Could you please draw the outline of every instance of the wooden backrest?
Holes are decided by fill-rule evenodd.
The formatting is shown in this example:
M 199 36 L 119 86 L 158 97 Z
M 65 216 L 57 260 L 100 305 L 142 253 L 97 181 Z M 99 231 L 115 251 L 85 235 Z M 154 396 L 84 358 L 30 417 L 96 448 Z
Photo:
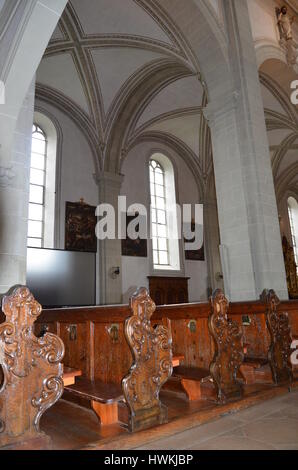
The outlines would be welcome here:
M 133 363 L 127 376 L 123 379 L 122 384 L 123 392 L 128 406 L 130 410 L 130 421 L 129 426 L 131 431 L 143 429 L 159 421 L 163 421 L 165 417 L 159 397 L 159 393 L 162 386 L 172 374 L 172 342 L 170 329 L 163 325 L 159 325 L 153 328 L 151 324 L 151 318 L 155 310 L 155 305 L 150 297 L 146 288 L 141 288 L 131 297 L 130 301 L 132 316 L 125 321 L 125 335 L 132 352 L 133 358 Z
M 103 306 L 44 310 L 38 320 L 36 334 L 46 329 L 51 332 L 55 333 L 62 338 L 66 348 L 64 365 L 82 370 L 84 375 L 90 379 L 95 378 L 107 383 L 111 382 L 119 385 L 132 364 L 132 355 L 124 334 L 125 321 L 131 314 L 129 305 L 121 306 Z M 163 318 L 169 318 L 171 322 L 173 349 L 173 355 L 180 355 L 185 357 L 183 366 L 208 369 L 214 355 L 214 342 L 209 332 L 208 325 L 208 320 L 210 313 L 210 304 L 205 302 L 200 303 L 164 306 L 157 307 L 152 317 L 152 322 L 161 324 Z M 267 358 L 270 341 L 270 337 L 266 323 L 266 305 L 262 300 L 245 302 L 229 303 L 229 317 L 237 322 L 243 333 L 243 340 L 248 346 L 248 356 Z M 298 301 L 283 301 L 278 307 L 279 311 L 286 310 L 289 314 L 292 333 L 298 337 Z M 249 317 L 250 324 L 243 324 L 243 316 Z
M 242 393 L 241 386 L 236 377 L 239 369 L 243 361 L 244 356 L 243 352 L 242 333 L 238 323 L 228 318 L 228 311 L 229 303 L 221 290 L 217 289 L 213 294 L 210 300 L 211 312 L 209 319 L 209 330 L 215 345 L 215 354 L 210 366 L 210 372 L 214 381 L 217 390 L 218 402 L 223 403 L 230 399 L 240 398 Z
M 285 382 L 288 383 L 293 380 L 292 368 L 290 363 L 292 338 L 288 315 L 286 312 L 277 310 L 280 301 L 273 289 L 266 292 L 266 291 L 261 295 L 265 296 L 267 308 L 266 314 L 267 326 L 270 334 L 271 342 L 268 354 L 268 359 L 271 367 L 273 379 L 276 384 Z
M 44 437 L 39 430 L 39 422 L 43 413 L 59 399 L 63 391 L 63 382 L 62 378 L 63 370 L 61 363 L 64 355 L 64 346 L 62 340 L 55 335 L 49 333 L 38 339 L 33 333 L 33 325 L 41 312 L 41 306 L 26 287 L 18 287 L 13 291 L 12 295 L 4 296 L 2 306 L 6 321 L 0 325 L 0 343 L 1 363 L 3 375 L 3 381 L 0 393 L 0 446 L 13 445 L 34 439 L 42 441 Z
M 37 327 L 37 334 L 46 329 L 57 334 L 63 340 L 65 347 L 64 365 L 73 368 L 81 370 L 84 376 L 91 380 L 99 380 L 105 383 L 112 383 L 120 386 L 122 378 L 127 374 L 132 362 L 132 357 L 130 349 L 125 337 L 124 330 L 125 321 L 131 314 L 130 310 L 128 306 L 102 306 L 98 307 L 71 308 L 50 310 L 42 314 Z

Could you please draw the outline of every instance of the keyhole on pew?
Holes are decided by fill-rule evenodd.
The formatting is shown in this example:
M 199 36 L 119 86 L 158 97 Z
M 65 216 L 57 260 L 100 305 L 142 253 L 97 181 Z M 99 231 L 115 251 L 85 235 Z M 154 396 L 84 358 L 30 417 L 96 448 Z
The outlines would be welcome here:
M 189 324 L 188 322 L 188 327 L 191 333 L 195 333 L 196 331 L 196 321 L 194 320 L 190 320 Z
M 107 330 L 110 337 L 113 343 L 114 343 L 118 342 L 119 338 L 119 325 L 117 324 L 112 324 L 111 326 L 107 327 Z
M 77 325 L 69 325 L 67 328 L 68 333 L 69 331 L 69 340 L 72 341 L 76 341 L 77 337 Z

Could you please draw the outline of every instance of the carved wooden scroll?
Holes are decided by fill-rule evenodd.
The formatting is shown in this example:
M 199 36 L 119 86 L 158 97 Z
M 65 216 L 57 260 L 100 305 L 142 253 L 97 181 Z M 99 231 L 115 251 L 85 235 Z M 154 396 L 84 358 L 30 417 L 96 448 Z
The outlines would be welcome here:
M 229 303 L 221 290 L 217 289 L 213 294 L 210 300 L 211 306 L 211 314 L 209 318 L 209 330 L 215 345 L 215 354 L 212 362 L 210 366 L 210 371 L 217 390 L 217 398 L 219 403 L 224 403 L 229 400 L 241 398 L 242 394 L 242 389 L 241 385 L 236 379 L 238 371 L 243 361 L 244 353 L 243 355 L 242 334 L 239 325 L 235 322 L 228 319 L 227 315 Z
M 282 383 L 289 383 L 293 380 L 292 369 L 290 361 L 291 352 L 291 342 L 292 344 L 291 332 L 289 324 L 288 314 L 283 312 L 278 312 L 277 307 L 280 302 L 273 289 L 267 292 L 266 293 L 266 303 L 267 307 L 266 312 L 266 320 L 268 329 L 270 334 L 271 342 L 268 354 L 268 358 L 272 372 L 273 381 L 277 384 Z
M 55 335 L 48 333 L 37 339 L 33 333 L 33 325 L 40 314 L 42 309 L 40 305 L 35 299 L 27 287 L 19 287 L 14 290 L 12 294 L 3 298 L 2 307 L 7 322 L 0 324 L 0 357 L 3 374 L 3 381 L 0 392 L 0 446 L 21 448 L 27 445 L 31 448 L 47 448 L 50 443 L 49 438 L 38 429 L 41 415 L 59 399 L 63 391 L 63 367 L 61 363 L 64 355 L 64 346 L 62 341 Z
M 163 423 L 167 421 L 167 408 L 159 401 L 159 393 L 162 386 L 172 374 L 172 341 L 170 329 L 162 325 L 158 325 L 154 330 L 151 325 L 150 319 L 156 308 L 154 303 L 148 293 L 147 289 L 141 288 L 132 297 L 130 301 L 133 315 L 126 320 L 125 329 L 126 338 L 131 349 L 134 361 L 129 373 L 122 381 L 123 392 L 130 411 L 130 415 L 128 425 L 131 432 L 147 428 L 154 425 Z

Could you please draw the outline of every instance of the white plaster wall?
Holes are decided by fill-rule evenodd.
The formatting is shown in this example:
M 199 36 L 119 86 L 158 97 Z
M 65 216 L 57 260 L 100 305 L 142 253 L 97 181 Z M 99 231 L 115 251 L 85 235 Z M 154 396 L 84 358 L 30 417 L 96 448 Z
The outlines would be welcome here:
M 89 114 L 89 110 L 85 94 L 84 93 L 80 79 L 77 73 L 76 68 L 72 55 L 64 53 L 51 57 L 44 57 L 39 66 L 36 77 L 37 83 L 42 83 L 63 93 L 68 97 L 75 101 L 87 114 Z
M 169 43 L 170 39 L 165 32 L 161 29 L 156 21 L 147 14 L 142 7 L 132 0 L 78 0 L 73 0 L 72 3 L 80 19 L 84 31 L 88 34 L 92 34 L 100 32 L 102 34 L 106 33 L 138 35 L 145 37 L 150 37 L 164 42 Z M 92 13 L 90 16 L 90 10 Z
M 95 172 L 92 154 L 88 143 L 84 135 L 81 131 L 70 118 L 56 108 L 37 100 L 36 104 L 49 111 L 49 113 L 55 117 L 59 123 L 62 133 L 62 139 L 61 154 L 56 157 L 61 160 L 57 164 L 56 188 L 57 187 L 56 197 L 58 197 L 58 212 L 56 215 L 56 224 L 59 224 L 59 233 L 57 239 L 57 248 L 64 249 L 65 223 L 65 201 L 78 202 L 82 197 L 89 204 L 97 206 L 98 202 L 98 189 L 93 176 Z
M 148 142 L 137 145 L 128 155 L 123 165 L 121 172 L 124 176 L 124 180 L 121 189 L 121 194 L 127 196 L 127 205 L 135 203 L 141 203 L 148 206 L 149 200 L 149 175 L 147 164 L 151 151 L 163 151 L 169 157 L 170 157 L 175 169 L 176 178 L 177 200 L 180 204 L 187 203 L 199 203 L 199 195 L 195 178 L 184 161 L 174 152 L 163 146 Z M 138 258 L 122 256 L 122 284 L 123 302 L 127 302 L 129 297 L 134 290 L 141 285 L 147 287 L 148 283 L 147 276 L 151 275 L 151 264 L 149 254 L 149 242 L 148 245 L 148 258 Z M 184 272 L 186 277 L 190 277 L 189 284 L 189 298 L 190 302 L 202 300 L 207 300 L 207 261 L 202 262 L 198 261 L 184 261 Z
M 264 40 L 271 41 L 277 44 L 279 39 L 278 34 L 277 21 L 275 11 L 275 7 L 279 6 L 278 3 L 272 0 L 249 0 L 247 1 L 251 23 L 253 38 L 256 41 Z

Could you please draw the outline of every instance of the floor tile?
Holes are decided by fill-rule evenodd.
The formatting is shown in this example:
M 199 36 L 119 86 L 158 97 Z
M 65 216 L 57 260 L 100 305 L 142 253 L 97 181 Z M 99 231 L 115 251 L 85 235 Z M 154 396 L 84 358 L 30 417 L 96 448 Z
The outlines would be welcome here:
M 140 448 L 141 449 L 164 450 L 225 450 L 298 450 L 298 391 L 293 393 L 268 401 L 237 413 L 228 415 L 217 420 L 191 429 L 167 438 L 156 441 Z

